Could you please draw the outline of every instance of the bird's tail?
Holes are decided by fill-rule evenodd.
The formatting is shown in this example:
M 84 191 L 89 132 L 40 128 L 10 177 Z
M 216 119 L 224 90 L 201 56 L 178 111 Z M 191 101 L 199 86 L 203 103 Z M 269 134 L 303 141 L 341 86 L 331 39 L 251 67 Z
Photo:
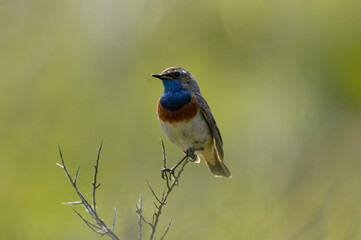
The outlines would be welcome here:
M 212 146 L 209 150 L 202 152 L 202 154 L 207 165 L 212 174 L 216 177 L 220 177 L 231 178 L 232 176 L 232 174 L 231 173 L 223 162 L 223 161 L 218 155 L 214 146 Z

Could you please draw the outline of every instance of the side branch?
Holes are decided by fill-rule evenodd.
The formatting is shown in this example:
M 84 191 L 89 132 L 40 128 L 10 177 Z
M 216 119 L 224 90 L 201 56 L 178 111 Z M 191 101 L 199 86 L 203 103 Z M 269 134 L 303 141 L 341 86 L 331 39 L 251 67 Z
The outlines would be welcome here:
M 95 212 L 97 211 L 96 200 L 96 190 L 100 185 L 101 184 L 97 184 L 97 176 L 99 167 L 99 163 L 100 155 L 102 149 L 103 141 L 102 141 L 99 148 L 97 153 L 97 157 L 96 162 L 94 166 L 94 179 L 92 184 L 93 188 L 93 208 L 95 211 Z
M 94 175 L 94 180 L 92 184 L 93 186 L 93 206 L 89 203 L 79 189 L 77 185 L 77 180 L 80 168 L 78 168 L 74 179 L 69 172 L 64 160 L 62 152 L 58 145 L 60 157 L 63 164 L 56 164 L 63 169 L 65 173 L 76 192 L 80 199 L 80 201 L 70 202 L 64 204 L 68 205 L 75 205 L 79 204 L 83 205 L 96 223 L 92 223 L 84 218 L 81 214 L 74 210 L 77 214 L 85 223 L 90 229 L 102 236 L 106 235 L 110 237 L 111 239 L 116 240 L 120 240 L 117 236 L 113 231 L 115 222 L 116 208 L 115 212 L 112 229 L 108 227 L 102 219 L 98 215 L 95 198 L 96 194 L 96 189 L 101 185 L 97 183 L 97 178 L 99 163 L 100 155 L 102 147 L 102 142 L 99 148 L 96 163 L 94 167 L 95 168 Z
M 159 198 L 147 180 L 146 182 L 156 200 L 154 203 L 155 207 L 155 211 L 153 214 L 152 221 L 148 221 L 143 217 L 142 212 L 141 205 L 137 207 L 137 213 L 139 217 L 139 221 L 143 221 L 151 227 L 150 240 L 153 240 L 155 237 L 155 235 L 159 221 L 163 208 L 167 203 L 168 198 L 172 191 L 174 187 L 179 184 L 179 179 L 185 167 L 189 162 L 188 160 L 193 156 L 194 152 L 190 151 L 191 154 L 187 154 L 176 166 L 181 165 L 180 169 L 176 173 L 172 170 L 176 168 L 174 166 L 171 171 L 164 171 L 164 169 L 168 169 L 167 166 L 167 160 L 164 143 L 162 139 L 163 159 L 164 164 L 162 172 L 162 176 L 165 181 L 165 185 L 162 194 Z M 165 236 L 169 230 L 172 222 L 172 219 L 171 219 L 165 231 L 160 239 L 164 239 Z M 140 200 L 141 203 L 141 197 Z

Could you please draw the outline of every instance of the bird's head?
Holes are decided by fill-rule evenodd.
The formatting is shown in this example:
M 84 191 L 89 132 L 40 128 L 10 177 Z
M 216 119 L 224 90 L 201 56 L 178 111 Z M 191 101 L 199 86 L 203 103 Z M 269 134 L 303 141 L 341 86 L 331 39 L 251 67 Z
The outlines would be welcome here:
M 178 89 L 182 89 L 186 90 L 190 92 L 200 92 L 200 90 L 197 82 L 193 75 L 188 71 L 183 68 L 179 67 L 171 67 L 166 69 L 160 74 L 152 74 L 152 76 L 161 79 L 166 90 Z

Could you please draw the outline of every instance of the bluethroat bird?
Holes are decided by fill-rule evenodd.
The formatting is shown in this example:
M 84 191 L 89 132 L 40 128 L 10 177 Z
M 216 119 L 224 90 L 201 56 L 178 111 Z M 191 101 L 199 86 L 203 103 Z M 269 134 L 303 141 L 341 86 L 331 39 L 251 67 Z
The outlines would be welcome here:
M 164 91 L 158 102 L 157 112 L 161 128 L 168 139 L 188 156 L 190 156 L 195 162 L 199 163 L 200 159 L 198 155 L 202 156 L 210 171 L 216 177 L 222 177 L 231 178 L 231 173 L 223 162 L 223 143 L 220 132 L 210 109 L 206 101 L 201 94 L 199 86 L 193 75 L 185 69 L 178 67 L 172 67 L 165 70 L 160 74 L 152 74 L 152 76 L 161 79 L 164 87 Z M 179 163 L 169 171 L 174 172 L 174 168 L 181 164 Z

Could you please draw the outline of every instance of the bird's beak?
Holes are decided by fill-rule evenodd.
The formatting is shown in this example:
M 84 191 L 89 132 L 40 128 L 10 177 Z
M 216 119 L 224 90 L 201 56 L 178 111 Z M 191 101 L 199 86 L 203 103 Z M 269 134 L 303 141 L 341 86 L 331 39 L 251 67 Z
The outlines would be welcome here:
M 161 79 L 161 80 L 164 79 L 164 76 L 160 74 L 154 74 L 150 75 L 153 76 L 153 77 Z

